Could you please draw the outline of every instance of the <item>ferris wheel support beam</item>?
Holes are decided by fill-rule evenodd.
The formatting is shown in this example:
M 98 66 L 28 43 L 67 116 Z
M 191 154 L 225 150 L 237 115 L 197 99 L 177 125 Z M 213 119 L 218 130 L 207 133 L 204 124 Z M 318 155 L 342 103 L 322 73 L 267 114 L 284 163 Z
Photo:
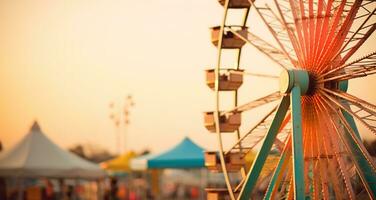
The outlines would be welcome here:
M 252 45 L 253 46 L 262 53 L 281 67 L 286 70 L 289 69 L 294 68 L 294 66 L 290 61 L 288 57 L 286 57 L 285 53 L 281 50 L 275 47 L 259 37 L 254 34 L 250 32 L 247 32 L 247 37 L 245 37 L 240 34 L 235 30 L 231 28 L 227 27 L 227 30 L 231 32 L 239 38 L 244 41 Z
M 293 161 L 294 193 L 296 200 L 305 199 L 305 195 L 304 190 L 305 190 L 304 181 L 304 170 L 303 145 L 302 119 L 301 106 L 301 90 L 298 85 L 293 87 L 290 95 L 292 107 L 292 125 L 293 135 L 292 139 Z
M 347 112 L 343 110 L 342 109 L 342 113 L 345 118 L 347 122 L 353 130 L 356 136 L 360 139 L 361 139 L 361 137 L 355 122 L 354 118 Z M 349 106 L 347 102 L 344 102 L 346 107 L 350 108 L 349 107 Z
M 288 161 L 291 156 L 291 136 L 290 138 L 289 136 L 288 141 L 284 148 L 275 171 L 272 177 L 269 185 L 265 195 L 264 199 L 275 199 L 276 191 L 277 193 L 278 189 L 280 182 L 282 179 L 283 172 L 286 170 L 288 163 Z
M 337 130 L 337 133 L 345 146 L 347 150 L 352 156 L 350 157 L 353 161 L 356 167 L 356 170 L 364 185 L 367 192 L 371 198 L 371 199 L 375 199 L 376 195 L 376 184 L 375 186 L 376 178 L 376 171 L 375 165 L 371 157 L 368 153 L 366 149 L 362 147 L 360 138 L 357 137 L 355 132 L 345 117 L 342 113 L 347 111 L 340 109 L 342 112 L 335 108 L 329 101 L 325 100 L 325 102 L 334 113 L 338 116 L 341 123 L 344 126 L 345 130 L 343 134 L 340 134 Z
M 253 189 L 259 176 L 263 166 L 270 151 L 276 137 L 279 129 L 289 108 L 290 104 L 289 96 L 284 96 L 276 112 L 276 114 L 264 139 L 263 143 L 259 152 L 256 157 L 248 174 L 239 195 L 239 200 L 246 200 L 250 199 L 250 196 Z
M 355 122 L 354 118 L 348 113 L 342 110 L 343 111 L 341 111 L 346 120 L 353 130 L 356 136 L 361 140 L 361 137 L 358 129 Z M 339 82 L 339 87 L 340 91 L 345 92 L 347 92 L 348 88 L 348 80 L 344 81 Z M 345 105 L 345 107 L 349 108 L 350 106 L 348 102 L 347 101 L 343 101 L 343 102 Z
M 351 134 L 348 129 L 347 131 L 346 129 L 344 136 L 345 141 L 348 143 L 349 149 L 354 156 L 354 160 L 359 168 L 358 173 L 362 173 L 364 178 L 367 185 L 366 189 L 370 190 L 369 194 L 372 195 L 372 198 L 376 198 L 376 173 L 374 169 L 363 155 L 363 154 L 356 143 L 354 141 L 350 135 Z M 355 124 L 355 122 L 351 115 L 349 115 L 346 111 L 342 110 L 342 114 L 346 125 L 351 127 L 353 131 L 358 136 L 359 134 Z
M 250 198 L 250 195 L 256 183 L 265 162 L 282 124 L 291 103 L 292 109 L 291 111 L 292 115 L 292 144 L 288 146 L 292 146 L 293 164 L 292 168 L 293 176 L 293 193 L 296 200 L 305 199 L 304 174 L 303 142 L 302 126 L 301 99 L 301 95 L 307 93 L 309 86 L 309 76 L 307 71 L 303 70 L 284 70 L 280 76 L 280 92 L 285 94 L 277 110 L 273 120 L 266 134 L 260 150 L 257 155 L 247 176 L 239 195 L 239 200 L 245 200 Z

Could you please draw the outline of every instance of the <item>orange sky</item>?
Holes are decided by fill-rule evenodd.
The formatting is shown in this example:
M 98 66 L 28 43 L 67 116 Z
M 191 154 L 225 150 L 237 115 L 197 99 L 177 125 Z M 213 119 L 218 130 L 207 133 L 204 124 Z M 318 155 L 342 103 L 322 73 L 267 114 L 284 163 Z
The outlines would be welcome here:
M 205 85 L 203 70 L 215 65 L 216 57 L 216 50 L 210 43 L 208 27 L 216 25 L 221 20 L 222 8 L 216 1 L 152 0 L 123 1 L 119 0 L 78 0 L 60 1 L 38 0 L 16 0 L 10 1 L 0 0 L 0 137 L 6 149 L 12 145 L 26 133 L 33 120 L 37 118 L 47 135 L 60 145 L 66 147 L 79 143 L 89 143 L 98 144 L 113 151 L 115 147 L 115 130 L 109 118 L 109 101 L 122 99 L 129 93 L 133 94 L 136 104 L 131 114 L 131 124 L 128 130 L 128 147 L 138 150 L 148 148 L 159 151 L 175 144 L 186 135 L 206 148 L 215 148 L 217 144 L 216 137 L 207 133 L 202 121 L 202 112 L 214 109 L 214 95 Z M 254 79 L 250 79 L 242 89 L 242 100 L 258 97 L 278 88 L 277 82 Z M 249 48 L 244 51 L 250 56 L 244 63 L 256 72 L 279 73 L 279 69 L 254 49 Z M 374 90 L 376 79 L 372 78 L 350 82 L 350 92 L 375 103 L 376 97 Z M 249 25 L 251 29 L 265 36 L 262 25 L 260 21 Z M 376 44 L 374 35 L 363 51 L 369 53 Z

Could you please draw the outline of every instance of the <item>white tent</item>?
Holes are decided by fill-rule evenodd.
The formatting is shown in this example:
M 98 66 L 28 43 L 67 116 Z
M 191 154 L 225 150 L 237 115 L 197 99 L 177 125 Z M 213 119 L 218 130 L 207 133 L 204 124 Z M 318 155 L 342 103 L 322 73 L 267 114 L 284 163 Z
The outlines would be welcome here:
M 143 170 L 147 170 L 148 168 L 148 160 L 152 158 L 157 156 L 157 154 L 147 154 L 145 155 L 131 159 L 130 162 L 130 168 L 133 170 L 138 170 L 142 171 Z
M 12 148 L 0 154 L 0 176 L 25 177 L 38 177 L 61 178 L 72 178 L 95 179 L 106 176 L 104 172 L 98 165 L 85 160 L 71 153 L 60 148 L 43 134 L 37 122 L 35 122 L 31 128 L 30 132 L 17 144 Z

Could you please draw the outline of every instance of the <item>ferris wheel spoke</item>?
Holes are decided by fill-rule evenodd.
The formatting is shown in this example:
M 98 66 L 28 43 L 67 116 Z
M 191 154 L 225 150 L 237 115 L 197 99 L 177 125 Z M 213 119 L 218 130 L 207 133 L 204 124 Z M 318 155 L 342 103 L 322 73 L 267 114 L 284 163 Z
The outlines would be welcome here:
M 316 0 L 309 0 L 309 12 L 308 16 L 309 20 L 309 30 L 310 38 L 309 42 L 310 46 L 310 54 L 309 59 L 310 57 L 311 62 L 307 63 L 309 64 L 309 68 L 313 68 L 315 67 L 314 62 L 319 50 L 318 45 L 321 37 L 320 33 L 324 22 L 327 17 L 325 12 L 326 6 L 326 2 L 322 0 L 314 1 Z
M 311 51 L 310 44 L 309 23 L 311 20 L 309 16 L 306 15 L 309 14 L 305 11 L 307 11 L 306 4 L 303 0 L 300 0 L 298 4 L 300 4 L 295 6 L 299 7 L 300 14 L 299 12 L 298 16 L 300 16 L 300 23 L 303 39 L 304 44 L 305 48 L 306 55 L 306 59 L 304 64 L 305 68 L 308 68 L 310 63 L 311 58 L 311 54 L 310 49 Z
M 248 32 L 247 33 L 247 37 L 245 37 L 237 32 L 237 31 L 230 27 L 226 27 L 228 31 L 232 32 L 235 35 L 242 40 L 250 44 L 260 51 L 261 53 L 265 54 L 265 55 L 284 69 L 292 68 L 294 67 L 291 63 L 289 59 L 284 53 L 283 51 L 275 47 L 259 37 L 252 33 Z
M 375 198 L 374 194 L 376 193 L 376 187 L 370 187 L 370 183 L 372 185 L 376 181 L 375 164 L 372 158 L 368 153 L 364 146 L 354 132 L 350 125 L 345 118 L 343 114 L 334 108 L 334 105 L 330 105 L 331 108 L 347 131 L 346 130 L 344 135 L 340 130 L 339 123 L 335 123 L 331 117 L 331 121 L 336 129 L 339 137 L 345 145 L 346 148 L 349 153 L 350 157 L 355 165 L 356 170 L 362 181 L 367 191 L 367 192 L 371 199 Z M 328 106 L 331 103 L 325 100 L 324 100 Z
M 221 115 L 226 115 L 224 114 L 232 113 L 248 111 L 253 109 L 270 103 L 276 101 L 280 99 L 282 95 L 278 92 L 274 92 L 268 95 L 244 104 L 236 107 L 234 109 L 227 111 L 221 113 Z
M 262 167 L 266 160 L 268 154 L 273 144 L 279 129 L 288 110 L 290 103 L 289 96 L 284 96 L 278 108 L 274 119 L 267 132 L 263 141 L 263 143 L 259 152 L 256 156 L 253 163 L 251 168 L 247 175 L 245 183 L 243 185 L 239 195 L 239 199 L 242 200 L 249 199 L 251 192 L 256 184 L 257 179 L 259 178 Z
M 376 170 L 376 166 L 374 161 L 373 160 L 373 159 L 369 154 L 367 150 L 361 142 L 356 136 L 355 132 L 354 131 L 351 127 L 350 125 L 345 118 L 343 114 L 344 113 L 339 113 L 337 110 L 337 114 L 339 117 L 341 124 L 343 124 L 348 133 L 351 135 L 352 139 L 353 140 L 355 141 L 357 148 L 362 152 L 360 152 L 365 159 L 367 160 L 368 164 L 372 169 L 372 170 Z M 350 154 L 351 156 L 355 155 L 359 155 L 357 154 Z M 376 178 L 375 176 L 374 178 Z
M 312 179 L 311 184 L 313 188 L 312 195 L 315 199 L 319 199 L 320 183 L 321 185 L 320 164 L 323 169 L 323 163 L 326 158 L 319 155 L 325 155 L 323 149 L 322 145 L 323 143 L 322 139 L 323 137 L 319 135 L 323 129 L 320 126 L 318 122 L 320 118 L 318 116 L 315 104 L 316 104 L 314 97 L 312 103 L 307 105 L 303 104 L 302 106 L 308 107 L 304 110 L 303 120 L 305 116 L 305 121 L 309 121 L 308 125 L 304 125 L 305 129 L 305 134 L 307 137 L 304 138 L 305 142 L 309 145 L 309 151 L 305 152 L 304 154 L 311 157 L 310 162 L 311 167 L 310 169 L 311 173 L 307 172 L 307 174 L 311 174 Z M 310 135 L 308 137 L 307 133 Z
M 326 176 L 330 174 L 337 176 L 335 172 L 331 166 L 332 164 L 333 159 L 329 159 L 329 156 L 327 156 L 327 158 L 319 161 L 319 171 L 321 183 L 321 187 L 322 193 L 324 199 L 329 199 L 329 187 L 328 189 L 329 183 L 329 179 L 327 179 L 332 177 L 330 176 Z M 324 123 L 320 124 L 317 121 L 318 125 L 319 131 L 316 131 L 316 133 L 315 137 L 317 141 L 317 146 L 318 146 L 317 150 L 319 151 L 318 154 L 320 160 L 320 152 L 321 148 L 324 151 L 325 155 L 329 155 L 333 155 L 332 148 L 327 148 L 326 140 L 322 140 L 322 137 L 318 136 L 321 134 L 321 130 L 328 130 Z M 323 117 L 323 116 L 321 112 L 323 111 L 318 111 L 318 109 L 314 109 L 319 117 Z M 338 176 L 333 179 L 338 180 Z M 334 191 L 337 191 L 336 187 Z M 336 184 L 334 185 L 338 185 L 340 184 Z
M 290 43 L 292 47 L 289 46 L 289 43 L 285 42 L 284 41 L 285 46 L 288 51 L 288 53 L 291 53 L 295 57 L 297 58 L 299 62 L 299 66 L 303 66 L 304 57 L 302 48 L 299 43 L 296 35 L 295 34 L 293 25 L 295 20 L 294 20 L 289 2 L 289 0 L 274 0 L 274 3 L 278 11 L 282 26 L 282 27 L 287 33 Z
M 328 186 L 329 181 L 327 176 L 328 174 L 329 173 L 327 167 L 326 169 L 325 161 L 320 161 L 316 164 L 318 165 L 318 169 L 320 176 L 320 186 L 322 193 L 323 199 L 329 199 L 329 190 Z M 316 196 L 318 196 L 317 193 Z
M 340 63 L 345 63 L 364 43 L 372 34 L 376 29 L 376 1 L 370 0 L 363 0 L 357 15 L 354 19 L 354 24 L 361 24 L 354 30 L 349 32 L 347 36 L 344 44 L 341 49 L 336 55 L 344 55 Z
M 317 19 L 320 18 L 320 15 L 322 11 L 322 2 L 320 3 L 320 7 L 318 2 L 314 2 L 314 0 L 309 0 L 309 14 L 308 12 L 309 24 L 309 50 L 310 54 L 309 55 L 309 60 L 312 62 L 308 62 L 308 66 L 310 69 L 314 68 L 313 63 L 314 58 L 316 51 L 316 47 L 317 43 L 315 43 L 316 39 L 319 37 L 316 33 L 316 32 L 320 26 L 321 19 Z
M 272 116 L 274 116 L 275 111 L 277 110 L 277 106 L 276 106 L 268 112 L 262 119 L 257 122 L 255 126 L 254 126 L 245 134 L 227 151 L 224 153 L 227 154 L 233 150 L 243 142 L 246 138 L 250 137 L 251 134 L 255 132 L 254 131 L 261 128 L 264 132 L 264 130 L 267 126 L 266 125 L 267 120 Z M 244 145 L 242 148 L 252 149 L 255 145 L 253 146 L 248 145 L 248 147 L 244 147 Z M 259 137 L 259 140 L 262 140 L 262 137 Z
M 316 47 L 314 51 L 313 60 L 313 65 L 317 67 L 317 62 L 320 55 L 324 47 L 324 44 L 328 37 L 331 23 L 332 14 L 332 10 L 333 0 L 328 0 L 327 5 L 324 0 L 320 0 L 318 6 L 318 11 L 316 18 L 318 22 L 316 24 L 316 29 L 315 31 L 318 38 L 316 39 L 315 40 Z M 321 13 L 324 12 L 324 14 Z
M 252 128 L 225 153 L 229 153 L 234 150 L 238 150 L 237 145 L 241 143 L 243 148 L 246 152 L 251 150 L 255 148 L 264 139 L 265 135 L 265 134 L 270 126 L 274 117 L 275 117 L 275 111 L 277 107 L 276 107 L 269 113 Z M 291 113 L 289 112 L 286 116 L 282 123 L 277 135 L 277 136 L 274 142 L 275 147 L 280 151 L 282 151 L 291 132 Z
M 351 105 L 349 106 L 343 105 L 343 103 L 329 95 L 327 92 L 321 92 L 325 97 L 346 112 L 355 118 L 360 122 L 372 132 L 376 135 L 376 111 L 370 109 L 361 105 L 362 104 L 355 104 L 349 101 L 346 101 Z M 356 112 L 355 110 L 354 112 L 350 106 L 356 107 L 357 108 Z
M 288 162 L 285 176 L 282 178 L 281 182 L 281 186 L 279 191 L 280 191 L 279 195 L 282 195 L 278 198 L 281 199 L 287 199 L 288 194 L 288 190 L 290 183 L 291 185 L 290 181 L 292 172 L 290 164 L 291 160 L 292 159 L 287 160 L 287 162 Z
M 294 0 L 290 0 L 289 2 L 291 11 L 292 11 L 292 15 L 294 20 L 295 29 L 296 35 L 297 33 L 298 42 L 302 50 L 302 52 L 303 62 L 304 62 L 302 67 L 306 66 L 307 57 L 307 52 L 306 43 L 304 39 L 303 26 L 303 22 L 301 14 L 304 13 L 304 8 L 302 11 L 300 5 L 301 2 L 298 2 Z
M 336 199 L 345 199 L 342 191 L 344 191 L 343 190 L 340 183 L 341 178 L 337 175 L 337 169 L 338 169 L 336 161 L 332 159 L 331 159 L 327 161 L 328 163 L 328 177 L 330 181 L 333 185 L 333 188 L 335 192 L 335 195 Z
M 336 132 L 339 134 L 340 134 L 337 129 L 334 131 L 329 131 L 332 133 L 329 133 L 329 139 L 332 146 L 333 148 L 334 146 L 334 156 L 336 159 L 338 166 L 338 168 L 342 177 L 349 199 L 356 199 L 354 190 L 351 184 L 350 176 L 349 175 L 346 171 L 346 164 L 344 156 L 343 157 L 342 152 L 340 147 L 338 144 L 338 139 L 335 135 L 334 137 L 334 132 Z M 333 119 L 330 119 L 334 124 Z M 340 189 L 335 189 L 338 190 Z
M 351 7 L 344 20 L 341 20 L 345 9 L 346 4 L 346 0 L 342 0 L 335 13 L 334 16 L 333 22 L 331 26 L 330 32 L 326 41 L 324 45 L 325 47 L 322 52 L 318 59 L 317 67 L 321 71 L 333 66 L 327 64 L 331 61 L 336 58 L 336 52 L 338 52 L 346 38 L 346 36 L 350 29 L 352 25 L 353 19 L 355 18 L 356 14 L 359 9 L 362 0 L 356 0 Z
M 322 189 L 324 196 L 326 196 L 326 189 L 325 185 L 326 181 L 325 170 L 325 166 L 323 165 L 324 160 L 319 156 L 323 145 L 323 143 L 318 141 L 322 138 L 317 135 L 319 134 L 317 130 L 322 130 L 322 129 L 316 120 L 319 118 L 317 112 L 316 107 L 311 105 L 307 108 L 312 108 L 308 110 L 304 109 L 307 113 L 306 114 L 307 120 L 310 124 L 305 126 L 306 128 L 305 133 L 310 135 L 304 139 L 310 142 L 310 151 L 303 153 L 307 156 L 309 156 L 312 158 L 310 160 L 312 168 L 312 181 L 311 185 L 313 186 L 313 191 L 312 191 L 314 199 L 319 199 L 319 188 L 323 188 Z M 315 101 L 312 102 L 315 103 Z
M 292 151 L 291 150 L 291 136 L 289 136 L 286 144 L 282 152 L 276 168 L 269 183 L 264 199 L 275 199 L 276 192 L 277 192 L 285 171 L 288 165 L 288 162 L 291 156 Z
M 325 2 L 321 1 L 315 2 L 312 0 L 302 0 L 296 1 L 290 0 L 290 5 L 292 13 L 294 20 L 295 31 L 297 35 L 298 41 L 304 55 L 304 61 L 301 67 L 314 71 L 315 66 L 314 61 L 316 61 L 315 57 L 317 57 L 318 50 L 322 50 L 322 48 L 319 48 L 319 44 L 324 45 L 325 40 L 321 38 L 326 38 L 329 29 L 328 28 L 330 20 L 328 19 L 331 12 L 329 8 L 331 7 L 332 1 L 330 0 L 328 2 L 328 9 L 326 10 L 326 14 L 323 15 L 322 12 L 325 7 Z M 318 43 L 321 41 L 318 39 L 322 39 L 321 43 Z
M 333 80 L 343 79 L 348 78 L 354 77 L 362 75 L 366 76 L 374 73 L 376 65 L 376 51 L 355 60 L 349 63 L 341 65 L 319 76 L 318 77 L 318 83 L 321 83 Z
M 266 74 L 256 73 L 244 71 L 234 71 L 236 70 L 230 72 L 233 74 L 246 75 L 257 77 L 267 78 L 274 79 L 279 79 L 279 76 L 277 76 Z
M 324 91 L 338 97 L 345 100 L 354 105 L 355 105 L 359 106 L 363 108 L 367 108 L 371 109 L 376 110 L 376 105 L 373 104 L 359 98 L 352 95 L 348 93 L 337 90 L 336 91 L 325 89 L 327 88 L 322 88 Z M 374 113 L 372 114 L 376 114 L 376 111 L 371 111 L 369 111 Z
M 288 189 L 286 197 L 287 200 L 293 200 L 294 198 L 294 184 L 293 175 L 291 175 L 290 179 L 290 183 Z
M 335 106 L 339 106 L 337 104 L 333 103 L 332 103 L 327 99 L 321 98 L 325 103 L 330 108 L 333 113 L 335 113 L 338 118 L 344 126 L 350 136 L 351 140 L 355 142 L 356 146 L 367 161 L 370 166 L 371 166 L 373 170 L 376 170 L 375 164 L 372 158 L 367 151 L 357 135 L 354 130 L 351 126 L 347 121 L 342 112 L 341 114 L 336 108 L 335 110 Z M 342 135 L 343 134 L 339 135 L 342 136 Z
M 329 155 L 334 155 L 333 149 L 329 144 L 329 142 L 323 139 L 321 139 L 325 136 L 321 135 L 324 131 L 322 130 L 329 130 L 330 132 L 330 128 L 327 122 L 320 123 L 316 121 L 318 127 L 320 128 L 319 131 L 316 131 L 316 137 L 318 147 L 319 145 L 318 151 L 323 150 L 324 154 L 324 155 L 328 155 L 326 158 L 327 173 L 328 177 L 326 177 L 325 173 L 321 171 L 321 184 L 323 189 L 323 193 L 325 197 L 329 197 L 328 185 L 328 181 L 329 181 L 333 184 L 333 188 L 335 192 L 336 199 L 344 199 L 342 196 L 342 191 L 340 187 L 340 184 L 338 180 L 342 180 L 337 175 L 337 168 L 338 170 L 337 164 L 334 159 L 329 157 Z M 321 119 L 327 118 L 329 117 L 323 113 L 327 111 L 328 110 L 321 110 L 318 100 L 318 98 L 315 98 L 315 111 L 317 116 Z M 317 155 L 319 156 L 322 154 L 320 153 Z M 323 164 L 322 162 L 320 166 L 324 165 Z
M 338 167 L 338 165 L 335 159 L 328 159 L 324 162 L 326 162 L 326 165 L 323 167 L 328 167 L 323 169 L 326 171 L 326 174 L 323 176 L 327 175 L 327 177 L 325 177 L 327 180 L 328 181 L 321 184 L 327 184 L 328 182 L 332 183 L 336 199 L 345 199 L 343 192 L 342 186 L 340 182 L 343 178 L 339 176 L 338 175 L 337 171 Z M 330 197 L 329 196 L 329 192 L 327 189 L 327 197 Z M 328 199 L 330 198 L 326 198 Z
M 330 52 L 337 52 L 333 58 L 339 58 L 333 61 L 338 62 L 341 64 L 345 63 L 362 45 L 376 29 L 375 1 L 371 0 L 356 0 L 354 1 L 347 2 L 343 11 L 343 16 L 346 16 L 347 24 L 345 20 L 345 23 L 341 26 L 345 29 L 341 29 L 342 33 L 341 32 L 342 37 L 339 37 L 338 43 L 342 46 L 339 51 L 335 50 L 330 50 Z M 320 72 L 327 69 L 322 68 Z M 350 25 L 359 26 L 357 27 L 353 27 Z M 343 57 L 341 60 L 340 56 Z
M 343 157 L 341 148 L 339 144 L 338 143 L 338 138 L 343 139 L 342 134 L 338 127 L 338 121 L 334 121 L 333 116 L 334 115 L 329 113 L 335 113 L 335 110 L 332 104 L 325 99 L 322 99 L 322 103 L 321 107 L 327 107 L 325 111 L 327 116 L 329 116 L 329 122 L 324 122 L 322 123 L 327 123 L 327 128 L 329 128 L 327 132 L 329 137 L 327 137 L 328 143 L 328 147 L 333 149 L 335 158 L 336 158 L 338 166 L 339 169 L 344 182 L 347 193 L 350 199 L 355 199 L 355 194 L 351 184 L 350 178 L 348 174 L 346 172 L 346 168 L 345 161 Z
M 297 66 L 297 62 L 293 47 L 291 46 L 292 44 L 290 41 L 289 34 L 286 27 L 283 24 L 282 20 L 278 18 L 271 8 L 266 4 L 265 7 L 256 7 L 252 1 L 250 1 L 253 7 L 257 12 L 260 17 L 271 33 L 281 49 L 284 53 L 286 57 L 290 60 L 291 64 L 296 68 Z
M 333 144 L 334 142 L 338 143 L 338 136 L 332 135 L 333 136 L 329 136 L 328 142 L 324 143 L 325 147 L 333 150 L 327 155 L 333 155 L 333 158 L 329 159 L 328 160 L 328 171 L 327 173 L 329 177 L 330 183 L 332 183 L 336 198 L 339 199 L 345 199 L 351 197 L 352 197 L 353 200 L 355 195 L 353 189 L 350 183 L 350 177 L 347 172 L 346 169 L 346 163 L 342 153 L 343 151 L 337 144 Z M 346 189 L 346 193 L 342 194 L 343 189 L 343 185 Z M 337 131 L 332 129 L 331 127 L 331 131 Z M 348 197 L 345 196 L 348 195 Z M 332 140 L 337 140 L 335 141 Z
M 317 4 L 316 15 L 314 15 L 315 17 L 315 26 L 313 30 L 310 31 L 314 32 L 313 41 L 314 41 L 312 46 L 313 46 L 312 56 L 313 62 L 311 63 L 315 66 L 316 57 L 318 56 L 318 52 L 322 50 L 321 49 L 319 46 L 320 42 L 322 39 L 321 35 L 324 28 L 323 25 L 328 22 L 327 12 L 325 14 L 326 4 L 324 0 L 319 0 Z
M 355 68 L 355 67 L 339 75 L 328 78 L 321 81 L 318 82 L 338 81 L 336 82 L 343 81 L 363 77 L 372 75 L 376 73 L 376 66 L 367 67 L 361 66 L 362 67 Z

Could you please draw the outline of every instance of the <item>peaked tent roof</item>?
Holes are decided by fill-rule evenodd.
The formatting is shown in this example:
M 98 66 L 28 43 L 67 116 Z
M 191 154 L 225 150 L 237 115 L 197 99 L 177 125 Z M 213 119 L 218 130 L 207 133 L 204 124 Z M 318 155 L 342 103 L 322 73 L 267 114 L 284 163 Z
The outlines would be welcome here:
M 149 159 L 148 162 L 148 168 L 200 168 L 204 167 L 204 152 L 203 154 L 204 149 L 196 144 L 190 139 L 186 137 L 177 145 L 171 149 L 163 153 Z
M 128 152 L 123 154 L 115 158 L 101 163 L 100 165 L 103 169 L 111 171 L 120 171 L 125 172 L 130 171 L 130 160 L 136 156 L 135 152 L 131 151 Z
M 67 178 L 83 178 L 90 179 L 99 178 L 105 176 L 104 171 L 100 169 L 99 165 L 87 161 L 71 153 L 60 148 L 43 134 L 37 122 L 34 122 L 29 133 L 17 144 L 9 150 L 5 151 L 0 154 L 0 176 L 34 177 L 44 177 Z

